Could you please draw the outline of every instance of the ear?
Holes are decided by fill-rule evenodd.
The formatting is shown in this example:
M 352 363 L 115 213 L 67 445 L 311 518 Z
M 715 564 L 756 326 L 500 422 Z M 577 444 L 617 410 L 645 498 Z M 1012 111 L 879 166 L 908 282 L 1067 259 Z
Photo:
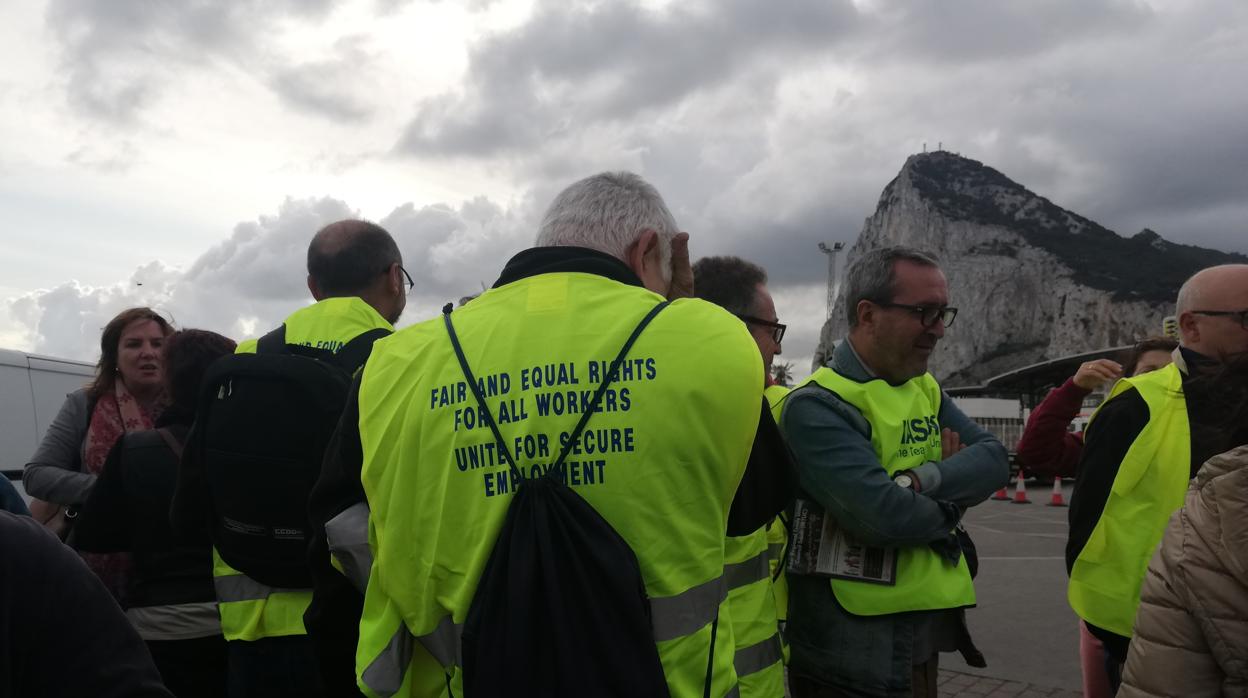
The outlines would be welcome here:
M 391 294 L 400 295 L 405 295 L 405 286 L 400 269 L 400 263 L 396 262 L 389 267 L 387 274 L 388 290 Z
M 627 261 L 629 266 L 638 276 L 644 279 L 646 275 L 647 267 L 656 265 L 658 260 L 658 236 L 656 232 L 651 230 L 645 230 L 637 240 L 628 248 Z
M 873 324 L 876 306 L 868 300 L 860 300 L 855 309 L 857 324 L 861 326 Z
M 647 289 L 664 296 L 668 295 L 669 283 L 665 280 L 661 264 L 660 244 L 658 233 L 652 230 L 645 230 L 633 244 L 628 249 L 626 254 L 628 266 L 634 271 Z
M 315 301 L 323 300 L 324 297 L 312 275 L 307 275 L 307 287 Z
M 1200 333 L 1195 314 L 1190 312 L 1185 312 L 1179 315 L 1178 321 L 1181 343 L 1185 345 L 1189 345 L 1200 342 Z

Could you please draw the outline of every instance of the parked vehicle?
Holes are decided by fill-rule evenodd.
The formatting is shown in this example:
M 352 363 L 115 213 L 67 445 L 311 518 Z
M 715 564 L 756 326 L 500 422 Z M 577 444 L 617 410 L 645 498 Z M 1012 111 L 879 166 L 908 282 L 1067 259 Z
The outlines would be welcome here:
M 21 489 L 21 472 L 24 465 L 34 452 L 45 431 L 61 407 L 67 394 L 85 385 L 94 373 L 94 364 L 75 360 L 57 358 L 0 348 L 0 470 Z

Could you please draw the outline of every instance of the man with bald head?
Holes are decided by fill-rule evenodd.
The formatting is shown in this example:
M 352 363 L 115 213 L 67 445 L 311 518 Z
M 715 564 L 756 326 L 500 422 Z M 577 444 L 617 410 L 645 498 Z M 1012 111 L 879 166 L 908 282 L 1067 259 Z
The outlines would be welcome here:
M 318 301 L 334 298 L 357 298 L 372 308 L 389 323 L 395 323 L 406 306 L 406 295 L 413 282 L 402 267 L 401 253 L 391 235 L 378 225 L 363 220 L 344 220 L 327 225 L 317 233 L 309 246 L 307 260 L 308 274 L 307 285 L 313 297 Z
M 1181 342 L 1169 367 L 1120 381 L 1089 423 L 1070 511 L 1070 529 L 1066 554 L 1070 580 L 1067 599 L 1091 632 L 1104 642 L 1109 657 L 1111 682 L 1116 687 L 1128 649 L 1144 574 L 1171 514 L 1181 506 L 1189 480 L 1208 458 L 1226 450 L 1225 436 L 1207 393 L 1191 379 L 1217 368 L 1236 355 L 1248 351 L 1248 264 L 1212 266 L 1193 275 L 1179 290 L 1176 310 Z
M 307 287 L 316 302 L 291 313 L 281 326 L 259 339 L 241 342 L 236 353 L 258 355 L 225 359 L 237 363 L 239 374 L 228 374 L 231 394 L 241 395 L 241 407 L 219 397 L 203 421 L 239 425 L 229 430 L 205 428 L 204 448 L 185 457 L 172 513 L 176 527 L 192 535 L 210 532 L 214 545 L 213 574 L 229 657 L 229 696 L 319 696 L 328 693 L 317 668 L 330 674 L 329 694 L 341 694 L 332 683 L 333 658 L 314 650 L 303 620 L 312 598 L 311 584 L 261 583 L 261 566 L 249 575 L 229 564 L 246 567 L 242 553 L 229 554 L 239 537 L 251 536 L 237 551 L 276 551 L 291 540 L 313 539 L 313 575 L 330 568 L 321 520 L 307 523 L 309 484 L 319 474 L 325 441 L 346 401 L 345 380 L 340 402 L 331 405 L 334 383 L 323 386 L 312 362 L 288 361 L 282 357 L 311 358 L 349 374 L 364 364 L 374 340 L 389 334 L 404 308 L 413 281 L 403 268 L 399 248 L 387 230 L 364 220 L 342 220 L 323 227 L 311 240 L 307 254 Z M 237 483 L 238 462 L 246 463 L 253 482 Z M 253 515 L 244 522 L 231 519 L 239 509 Z M 252 375 L 262 375 L 266 385 L 250 384 L 244 382 Z M 299 521 L 288 525 L 280 512 L 293 512 Z M 352 620 L 333 634 L 348 634 L 355 626 Z M 308 574 L 300 546 L 299 572 Z M 250 410 L 265 412 L 250 419 L 239 419 Z M 306 404 L 319 398 L 326 400 L 312 411 Z M 347 656 L 347 679 L 353 691 L 350 660 Z M 253 434 L 249 422 L 260 425 Z

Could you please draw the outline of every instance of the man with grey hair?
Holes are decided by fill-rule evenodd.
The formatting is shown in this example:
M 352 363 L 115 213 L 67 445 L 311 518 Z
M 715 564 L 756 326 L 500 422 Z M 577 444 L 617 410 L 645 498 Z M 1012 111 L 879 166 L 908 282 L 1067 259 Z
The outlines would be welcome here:
M 794 698 L 834 696 L 936 696 L 937 653 L 959 650 L 972 665 L 984 666 L 966 631 L 963 609 L 975 604 L 969 541 L 958 525 L 964 510 L 983 501 L 1008 480 L 1007 452 L 999 441 L 960 412 L 927 371 L 928 360 L 957 313 L 949 304 L 947 282 L 934 257 L 913 249 L 894 247 L 867 251 L 849 264 L 844 293 L 850 330 L 827 363 L 779 404 L 779 422 L 795 454 L 803 497 L 795 508 L 794 528 L 804 520 L 833 518 L 837 540 L 821 541 L 846 553 L 831 567 L 789 565 L 789 617 L 786 636 L 791 648 L 790 685 Z M 790 559 L 800 562 L 812 553 L 792 550 Z
M 658 279 L 642 279 L 647 289 L 673 282 L 673 270 L 679 267 L 678 292 L 682 297 L 692 295 L 692 277 L 688 267 L 687 244 L 688 236 L 680 233 L 674 218 L 655 188 L 636 174 L 625 172 L 606 172 L 577 182 L 560 193 L 549 207 L 542 220 L 536 240 L 536 247 L 581 247 L 599 251 L 635 266 L 646 260 L 646 255 L 656 255 L 649 265 L 638 268 L 659 273 Z M 685 260 L 672 264 L 673 246 L 679 246 Z
M 1121 666 L 1126 659 L 1146 567 L 1172 513 L 1182 505 L 1188 482 L 1208 458 L 1227 450 L 1226 434 L 1209 394 L 1191 380 L 1248 351 L 1248 264 L 1214 266 L 1196 272 L 1178 291 L 1176 310 L 1181 343 L 1168 367 L 1118 382 L 1085 431 L 1085 444 L 1070 509 L 1070 526 L 1066 554 L 1069 575 L 1068 600 L 1091 633 L 1102 641 L 1110 658 L 1110 680 L 1116 690 Z
M 687 242 L 657 191 L 634 173 L 602 173 L 574 183 L 557 196 L 542 221 L 537 245 L 512 257 L 491 289 L 442 317 L 412 326 L 377 344 L 355 389 L 325 467 L 359 474 L 367 500 L 370 560 L 359 566 L 368 576 L 356 669 L 365 693 L 388 695 L 407 684 L 411 695 L 463 694 L 465 680 L 472 690 L 495 695 L 481 683 L 495 679 L 513 695 L 570 695 L 552 687 L 579 686 L 574 695 L 599 695 L 595 682 L 619 679 L 610 693 L 618 695 L 735 695 L 733 627 L 726 608 L 724 529 L 758 426 L 763 393 L 763 366 L 745 325 L 718 307 L 693 297 Z M 584 589 L 564 579 L 542 579 L 542 585 L 567 592 L 561 613 L 547 616 L 523 590 L 531 580 L 508 577 L 508 592 L 531 619 L 497 633 L 515 641 L 498 655 L 483 647 L 499 639 L 472 624 L 481 612 L 476 596 L 500 601 L 489 585 L 500 530 L 530 492 L 523 483 L 546 474 L 563 481 L 616 532 L 634 553 L 648 611 L 622 620 L 641 622 L 642 634 L 628 635 L 629 623 L 618 623 L 576 647 L 565 646 L 587 625 L 618 619 L 624 605 L 605 588 Z M 619 660 L 640 647 L 661 665 L 656 687 L 639 689 L 653 665 Z M 541 563 L 508 546 L 510 565 Z M 580 614 L 576 599 L 597 599 L 592 611 Z M 512 670 L 515 657 L 531 657 L 534 663 Z M 557 577 L 561 567 L 542 564 L 542 573 Z

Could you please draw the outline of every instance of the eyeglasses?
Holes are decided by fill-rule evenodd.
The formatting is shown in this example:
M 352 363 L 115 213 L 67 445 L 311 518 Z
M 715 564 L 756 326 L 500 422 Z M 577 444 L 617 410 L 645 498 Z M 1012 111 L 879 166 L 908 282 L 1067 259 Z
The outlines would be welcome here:
M 396 265 L 404 277 L 404 283 L 406 287 L 406 294 L 410 294 L 414 288 L 414 281 L 408 272 L 400 265 Z M 387 265 L 382 271 L 382 273 L 388 273 L 391 265 Z
M 780 344 L 787 328 L 785 324 L 769 321 L 759 318 L 747 315 L 739 314 L 735 314 L 735 316 L 747 323 L 768 327 L 772 329 L 772 336 L 775 343 Z
M 945 328 L 950 327 L 953 323 L 958 311 L 957 307 L 939 306 L 920 306 L 894 303 L 890 302 L 879 302 L 873 301 L 877 306 L 903 309 L 920 316 L 921 325 L 929 328 L 935 325 L 939 320 Z
M 1232 311 L 1230 310 L 1196 310 L 1190 311 L 1191 313 L 1209 316 L 1238 316 L 1242 328 L 1248 329 L 1248 309 Z

